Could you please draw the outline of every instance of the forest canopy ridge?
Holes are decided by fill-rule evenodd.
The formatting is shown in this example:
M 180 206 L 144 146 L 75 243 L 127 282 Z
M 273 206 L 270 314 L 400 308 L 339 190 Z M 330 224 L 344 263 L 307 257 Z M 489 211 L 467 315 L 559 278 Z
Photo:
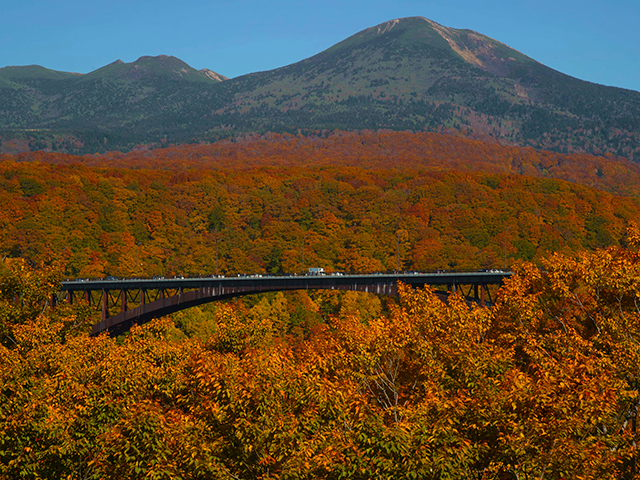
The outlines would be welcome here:
M 468 271 L 483 268 L 501 268 L 518 259 L 538 261 L 551 252 L 570 252 L 615 245 L 629 222 L 640 217 L 640 201 L 556 179 L 503 173 L 484 173 L 446 169 L 395 169 L 389 155 L 382 159 L 391 167 L 373 168 L 351 165 L 304 165 L 293 155 L 289 164 L 265 167 L 259 150 L 252 151 L 258 165 L 224 168 L 139 169 L 89 166 L 66 161 L 61 164 L 7 160 L 0 162 L 0 203 L 6 207 L 0 213 L 0 255 L 25 258 L 37 264 L 67 258 L 67 276 L 82 277 L 195 274 L 296 273 L 309 266 L 322 266 L 328 271 L 363 273 L 402 269 L 432 271 L 440 269 Z M 284 143 L 263 141 L 276 147 L 271 159 L 282 160 L 282 147 L 300 142 L 299 150 L 311 149 L 310 157 L 319 158 L 318 150 L 310 148 L 308 141 L 287 139 Z M 239 158 L 250 156 L 255 143 L 248 142 Z M 384 137 L 363 135 L 356 138 L 378 140 Z M 194 165 L 194 159 L 184 159 L 184 165 Z
M 77 156 L 59 153 L 33 152 L 14 155 L 0 155 L 0 160 L 19 161 L 37 161 L 56 164 L 82 163 L 89 166 L 104 167 L 182 170 L 248 168 L 263 166 L 352 166 L 383 169 L 395 168 L 407 171 L 438 170 L 454 170 L 489 173 L 516 174 L 560 179 L 619 194 L 637 196 L 640 192 L 640 165 L 622 158 L 610 155 L 596 156 L 585 154 L 564 154 L 527 147 L 507 146 L 486 139 L 473 139 L 455 135 L 423 132 L 365 131 L 356 132 L 325 131 L 306 136 L 284 134 L 247 135 L 208 144 L 182 145 L 156 149 L 138 149 L 127 153 L 111 152 L 105 154 Z

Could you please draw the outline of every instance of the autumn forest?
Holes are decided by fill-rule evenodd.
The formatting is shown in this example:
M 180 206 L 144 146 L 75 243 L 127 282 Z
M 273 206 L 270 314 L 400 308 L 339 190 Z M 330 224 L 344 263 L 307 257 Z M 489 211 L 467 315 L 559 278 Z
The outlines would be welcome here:
M 439 133 L 320 131 L 308 136 L 282 134 L 246 135 L 213 143 L 78 156 L 40 151 L 0 157 L 0 478 L 185 478 L 403 478 L 428 479 L 637 478 L 636 419 L 640 396 L 640 165 L 618 157 L 556 153 Z M 87 335 L 100 314 L 81 302 L 50 307 L 49 300 L 64 278 L 142 277 L 183 275 L 302 274 L 310 267 L 323 267 L 327 272 L 464 271 L 505 268 L 514 271 L 491 306 L 478 306 L 453 293 L 445 303 L 431 291 L 401 286 L 397 299 L 352 292 L 308 291 L 263 294 L 209 304 L 137 326 L 121 338 Z

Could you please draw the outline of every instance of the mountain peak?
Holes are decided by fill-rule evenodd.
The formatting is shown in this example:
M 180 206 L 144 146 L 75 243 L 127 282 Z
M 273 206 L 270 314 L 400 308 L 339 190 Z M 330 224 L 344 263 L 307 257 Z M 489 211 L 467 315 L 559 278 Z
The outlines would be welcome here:
M 155 63 L 164 64 L 187 64 L 176 57 L 167 55 L 160 54 L 162 55 L 152 56 L 147 55 L 139 57 L 136 61 L 132 62 L 134 64 Z
M 441 25 L 434 21 L 422 16 L 416 16 L 412 17 L 404 17 L 393 19 L 372 27 L 366 30 L 375 30 L 377 34 L 384 34 L 390 32 L 394 27 L 401 26 L 411 26 L 421 22 L 425 22 L 433 28 L 435 29 L 456 30 Z
M 190 66 L 185 62 L 176 57 L 168 55 L 159 55 L 157 56 L 142 56 L 130 63 L 126 63 L 121 60 L 116 61 L 86 75 L 86 79 L 94 79 L 98 78 L 116 80 L 129 82 L 155 78 L 162 78 L 180 81 L 212 82 L 212 80 L 219 81 L 227 78 L 213 72 L 209 73 L 198 71 Z
M 447 27 L 425 17 L 405 17 L 388 21 L 361 31 L 337 46 L 355 47 L 374 41 L 379 46 L 385 45 L 396 49 L 400 48 L 405 53 L 411 51 L 423 58 L 427 51 L 438 51 L 450 58 L 457 57 L 469 65 L 499 76 L 509 75 L 511 67 L 510 63 L 517 61 L 530 63 L 532 59 L 496 40 L 469 29 L 458 29 Z
M 165 55 L 159 55 L 157 56 L 142 56 L 130 64 L 128 64 L 134 67 L 142 67 L 151 70 L 155 73 L 166 72 L 164 73 L 173 72 L 180 72 L 184 73 L 191 70 L 196 71 L 185 62 L 173 56 Z

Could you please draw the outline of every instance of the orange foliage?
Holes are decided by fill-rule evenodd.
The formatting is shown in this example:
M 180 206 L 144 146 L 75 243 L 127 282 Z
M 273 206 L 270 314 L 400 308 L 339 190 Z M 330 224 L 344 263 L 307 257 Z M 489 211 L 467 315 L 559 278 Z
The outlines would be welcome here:
M 8 160 L 0 164 L 0 254 L 44 262 L 63 257 L 68 260 L 67 275 L 77 277 L 187 274 L 300 272 L 304 267 L 321 266 L 328 270 L 358 272 L 403 269 L 470 269 L 503 267 L 506 254 L 509 265 L 514 259 L 537 260 L 550 251 L 571 251 L 615 244 L 629 220 L 640 217 L 640 204 L 633 198 L 618 196 L 554 179 L 508 174 L 430 169 L 385 167 L 374 158 L 359 157 L 363 166 L 311 164 L 268 165 L 256 155 L 256 164 L 212 169 L 163 169 L 102 167 L 68 163 L 57 164 Z M 260 141 L 280 147 L 294 141 Z M 311 140 L 298 140 L 301 149 Z M 173 150 L 160 151 L 167 156 Z
M 444 134 L 421 132 L 366 131 L 350 132 L 320 132 L 316 137 L 303 137 L 284 134 L 249 135 L 211 144 L 183 145 L 153 150 L 139 149 L 128 153 L 112 152 L 101 155 L 86 155 L 81 157 L 57 153 L 33 152 L 0 158 L 61 164 L 82 163 L 86 165 L 179 170 L 184 172 L 175 181 L 195 180 L 202 169 L 250 168 L 260 166 L 310 166 L 335 165 L 382 169 L 396 168 L 404 171 L 447 170 L 507 174 L 519 174 L 559 179 L 625 195 L 637 195 L 640 191 L 640 166 L 621 157 L 606 156 L 602 157 L 584 154 L 563 154 L 526 147 L 505 146 L 497 143 Z

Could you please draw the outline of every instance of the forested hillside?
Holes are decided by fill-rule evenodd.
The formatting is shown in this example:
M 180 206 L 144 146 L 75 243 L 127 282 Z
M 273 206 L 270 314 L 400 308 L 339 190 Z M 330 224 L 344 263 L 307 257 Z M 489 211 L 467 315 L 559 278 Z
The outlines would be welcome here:
M 215 143 L 81 157 L 38 152 L 0 158 L 0 478 L 288 478 L 416 479 L 575 478 L 633 479 L 636 475 L 640 299 L 639 167 L 618 158 L 557 154 L 444 135 L 397 132 L 332 133 L 306 137 L 287 135 L 251 136 Z M 312 291 L 264 294 L 193 308 L 133 329 L 121 339 L 87 336 L 100 313 L 80 301 L 51 308 L 50 300 L 64 277 L 301 273 L 309 265 L 344 272 L 504 268 L 517 270 L 489 308 L 474 307 L 455 294 L 445 303 L 430 291 L 401 290 L 400 298 L 383 298 L 356 292 Z
M 47 163 L 6 158 L 0 165 L 0 254 L 41 263 L 63 258 L 67 260 L 67 275 L 75 277 L 193 274 L 214 273 L 217 263 L 220 274 L 301 272 L 303 241 L 307 266 L 321 266 L 331 271 L 364 272 L 393 270 L 397 267 L 414 270 L 497 268 L 520 259 L 537 261 L 550 252 L 571 252 L 616 244 L 629 221 L 640 218 L 640 204 L 636 196 L 619 196 L 561 180 L 504 173 L 475 173 L 476 164 L 463 168 L 467 171 L 445 170 L 450 157 L 433 152 L 434 164 L 427 157 L 410 168 L 397 168 L 410 160 L 397 153 L 398 165 L 390 155 L 366 157 L 367 148 L 356 144 L 342 162 L 333 157 L 321 158 L 322 149 L 314 149 L 314 142 L 293 139 L 283 143 L 249 143 L 236 150 L 224 144 L 219 158 L 200 158 L 196 146 L 179 158 L 180 150 L 151 152 L 151 156 L 133 154 L 113 159 L 119 167 L 89 166 L 72 162 L 102 163 L 110 160 L 51 155 L 42 157 Z M 564 158 L 532 153 L 531 161 L 548 162 L 550 171 Z M 510 168 L 512 158 L 501 164 L 488 157 L 496 172 Z M 534 173 L 541 173 L 522 156 L 519 162 Z M 310 166 L 294 152 L 307 149 Z M 603 178 L 617 178 L 603 162 Z M 265 146 L 275 148 L 264 156 L 255 148 Z M 295 147 L 289 156 L 279 155 L 291 146 Z M 460 157 L 450 164 L 463 167 Z
M 456 170 L 489 173 L 519 174 L 564 180 L 626 196 L 637 196 L 640 192 L 640 167 L 635 163 L 613 155 L 599 156 L 580 154 L 563 154 L 530 148 L 505 146 L 495 142 L 448 134 L 377 131 L 348 132 L 344 131 L 325 131 L 309 136 L 282 134 L 248 135 L 222 141 L 153 149 L 140 148 L 127 153 L 111 152 L 100 155 L 79 156 L 56 153 L 36 152 L 0 156 L 0 160 L 36 161 L 59 164 L 72 164 L 81 163 L 85 165 L 168 170 L 239 168 L 266 166 L 314 166 L 331 165 L 354 166 L 370 169 L 400 169 L 409 172 Z
M 637 301 L 640 290 L 640 232 L 633 224 L 626 234 L 626 245 L 572 256 L 553 255 L 543 262 L 543 269 L 524 263 L 502 291 L 499 302 L 491 308 L 471 307 L 458 295 L 445 304 L 428 291 L 402 291 L 399 301 L 387 303 L 386 309 L 343 308 L 338 314 L 326 315 L 302 336 L 291 336 L 281 298 L 248 310 L 240 304 L 218 304 L 209 313 L 209 330 L 199 338 L 188 338 L 167 318 L 134 329 L 121 343 L 107 337 L 89 338 L 86 333 L 87 311 L 82 305 L 46 309 L 46 299 L 57 289 L 55 268 L 34 272 L 17 259 L 0 263 L 0 478 L 220 478 L 486 479 L 501 478 L 538 478 L 631 479 L 637 477 L 637 426 L 640 317 Z M 319 307 L 310 300 L 305 308 Z

